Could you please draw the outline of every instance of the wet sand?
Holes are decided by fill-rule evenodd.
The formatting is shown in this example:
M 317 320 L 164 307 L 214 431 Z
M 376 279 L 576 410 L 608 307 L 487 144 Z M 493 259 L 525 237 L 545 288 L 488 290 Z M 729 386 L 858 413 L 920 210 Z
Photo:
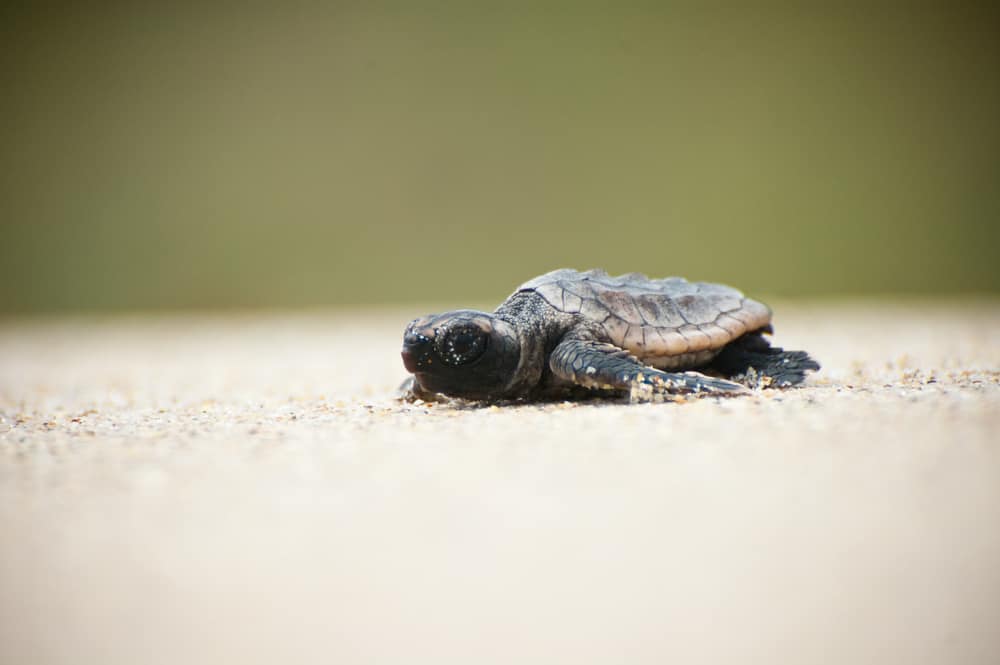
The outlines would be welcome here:
M 402 327 L 423 308 L 222 316 L 158 316 L 0 323 L 0 663 L 720 663 L 1000 663 L 1000 304 L 775 305 L 778 345 L 809 350 L 825 367 L 804 388 L 740 398 L 638 406 L 610 402 L 493 407 L 396 403 L 392 393 L 404 376 L 398 353 Z

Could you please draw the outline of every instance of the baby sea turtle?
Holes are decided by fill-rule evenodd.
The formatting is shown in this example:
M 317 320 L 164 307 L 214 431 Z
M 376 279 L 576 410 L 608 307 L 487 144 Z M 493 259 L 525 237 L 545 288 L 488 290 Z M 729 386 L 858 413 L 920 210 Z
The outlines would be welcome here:
M 688 393 L 733 394 L 749 392 L 742 384 L 686 370 L 697 370 L 730 379 L 755 379 L 759 385 L 789 386 L 803 382 L 807 370 L 819 370 L 819 364 L 803 351 L 787 351 L 771 346 L 762 334 L 772 333 L 770 308 L 727 286 L 675 278 L 651 279 L 635 272 L 613 278 L 602 270 L 579 271 L 561 268 L 524 283 L 491 314 L 472 310 L 460 310 L 423 317 L 410 323 L 404 334 L 402 357 L 406 369 L 413 375 L 406 386 L 409 397 L 429 399 L 436 393 L 473 400 L 560 399 L 594 394 L 629 395 L 633 401 L 657 401 Z

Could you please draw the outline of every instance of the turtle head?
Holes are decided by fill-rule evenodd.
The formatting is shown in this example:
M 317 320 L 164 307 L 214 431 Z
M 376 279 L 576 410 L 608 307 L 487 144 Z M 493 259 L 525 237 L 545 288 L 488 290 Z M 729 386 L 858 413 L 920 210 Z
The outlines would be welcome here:
M 405 331 L 401 355 L 406 369 L 413 374 L 418 385 L 427 391 L 470 399 L 491 399 L 501 397 L 514 376 L 520 360 L 520 343 L 514 328 L 508 323 L 490 314 L 471 310 L 460 310 L 423 317 L 411 322 Z

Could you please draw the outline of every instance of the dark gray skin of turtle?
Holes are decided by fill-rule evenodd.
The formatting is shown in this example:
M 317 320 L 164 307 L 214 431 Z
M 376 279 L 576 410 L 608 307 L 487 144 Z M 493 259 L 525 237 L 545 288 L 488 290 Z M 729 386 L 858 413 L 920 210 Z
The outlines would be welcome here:
M 819 369 L 819 364 L 804 352 L 773 348 L 762 335 L 771 332 L 769 308 L 728 287 L 713 284 L 690 283 L 678 278 L 651 280 L 637 273 L 614 278 L 601 271 L 558 270 L 523 284 L 492 313 L 462 310 L 427 316 L 411 322 L 404 333 L 402 356 L 405 367 L 413 375 L 404 388 L 406 398 L 434 399 L 437 395 L 487 401 L 572 399 L 599 396 L 630 396 L 633 401 L 661 401 L 688 394 L 735 395 L 749 392 L 746 386 L 728 379 L 753 378 L 758 385 L 785 387 L 803 382 L 807 371 Z

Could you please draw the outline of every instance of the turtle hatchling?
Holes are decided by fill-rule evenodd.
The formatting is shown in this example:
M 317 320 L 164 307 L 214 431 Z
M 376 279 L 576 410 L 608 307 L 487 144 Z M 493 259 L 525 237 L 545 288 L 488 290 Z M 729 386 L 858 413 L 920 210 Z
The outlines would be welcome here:
M 673 277 L 653 280 L 637 272 L 614 277 L 601 270 L 559 269 L 521 284 L 492 314 L 468 309 L 427 316 L 411 322 L 404 333 L 402 361 L 412 376 L 405 385 L 408 397 L 430 399 L 437 394 L 466 399 L 491 401 L 568 399 L 591 395 L 628 396 L 633 402 L 663 401 L 687 394 L 732 395 L 749 392 L 739 380 L 761 386 L 788 387 L 802 382 L 808 370 L 819 370 L 819 364 L 804 351 L 787 351 L 770 345 L 763 335 L 772 333 L 770 308 L 731 287 Z

